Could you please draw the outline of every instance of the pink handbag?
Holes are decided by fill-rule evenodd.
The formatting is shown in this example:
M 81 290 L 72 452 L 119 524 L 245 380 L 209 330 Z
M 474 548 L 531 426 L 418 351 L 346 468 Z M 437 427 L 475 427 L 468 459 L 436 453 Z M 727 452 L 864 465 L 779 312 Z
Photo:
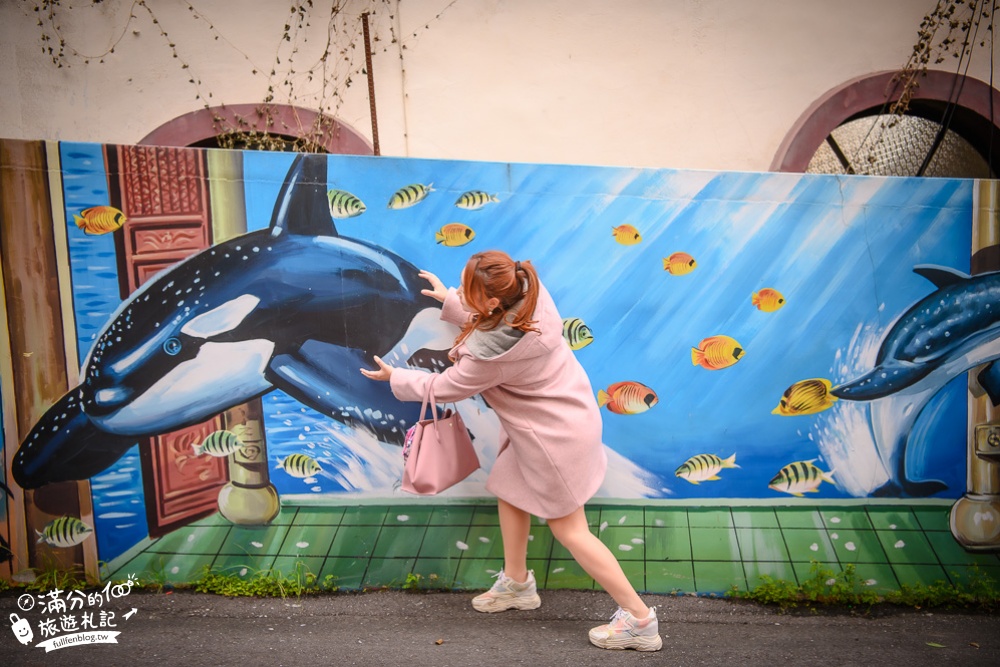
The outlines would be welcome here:
M 408 430 L 403 447 L 404 467 L 401 487 L 404 492 L 420 495 L 435 495 L 462 481 L 481 466 L 468 431 L 457 410 L 447 409 L 439 419 L 433 389 L 435 377 L 428 382 L 421 406 L 420 420 Z M 433 418 L 423 419 L 429 402 Z

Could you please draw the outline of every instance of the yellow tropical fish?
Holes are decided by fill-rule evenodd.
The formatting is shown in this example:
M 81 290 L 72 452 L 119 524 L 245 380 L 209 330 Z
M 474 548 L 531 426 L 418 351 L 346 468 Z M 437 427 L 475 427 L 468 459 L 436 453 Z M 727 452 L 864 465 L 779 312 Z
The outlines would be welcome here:
M 332 189 L 327 192 L 330 213 L 333 218 L 342 219 L 358 216 L 365 212 L 366 208 L 365 204 L 357 197 L 351 193 L 343 190 Z
M 426 185 L 420 184 L 413 184 L 402 188 L 392 195 L 387 206 L 390 209 L 403 209 L 413 206 L 423 200 L 430 192 L 434 191 L 431 184 Z
M 234 432 L 226 430 L 218 430 L 206 436 L 201 443 L 192 445 L 194 449 L 194 456 L 200 456 L 204 453 L 214 457 L 226 457 L 232 454 L 241 448 L 244 444 Z
M 623 245 L 634 245 L 640 243 L 642 239 L 640 233 L 634 226 L 628 224 L 624 224 L 617 227 L 612 228 L 613 235 L 616 241 Z
M 304 454 L 296 453 L 288 456 L 283 459 L 279 459 L 276 469 L 282 469 L 291 476 L 302 479 L 314 476 L 322 470 L 319 464 L 311 457 Z
M 435 233 L 435 239 L 438 244 L 442 244 L 449 247 L 457 247 L 462 246 L 472 241 L 475 237 L 475 232 L 469 227 L 460 223 L 450 223 L 443 226 L 440 230 Z
M 38 543 L 45 543 L 52 547 L 63 548 L 71 547 L 82 543 L 89 535 L 93 533 L 93 529 L 76 517 L 68 516 L 62 516 L 48 523 L 41 531 L 35 531 L 38 537 Z
M 652 389 L 638 382 L 632 381 L 624 381 L 612 384 L 605 390 L 599 390 L 597 394 L 597 400 L 599 407 L 607 406 L 608 410 L 616 414 L 631 415 L 638 414 L 646 411 L 658 403 L 658 396 Z
M 830 394 L 831 384 L 829 380 L 821 378 L 814 378 L 797 382 L 786 389 L 777 407 L 771 413 L 786 416 L 814 414 L 830 408 L 838 399 Z
M 86 234 L 95 235 L 110 233 L 118 230 L 127 222 L 127 218 L 119 209 L 109 206 L 97 206 L 82 210 L 79 215 L 74 214 L 74 220 L 79 229 L 83 230 Z
M 824 481 L 835 485 L 832 475 L 834 471 L 824 472 L 814 465 L 812 460 L 800 461 L 784 466 L 768 485 L 772 490 L 788 493 L 797 497 L 803 497 L 804 493 L 818 492 L 819 485 Z
M 689 274 L 697 267 L 697 262 L 690 254 L 682 252 L 675 252 L 668 257 L 663 259 L 663 269 L 673 275 L 679 276 Z
M 496 195 L 491 195 L 485 192 L 476 190 L 464 192 L 456 201 L 454 206 L 467 210 L 477 210 L 489 203 L 496 203 L 500 201 Z
M 738 341 L 728 336 L 717 335 L 703 339 L 691 352 L 693 365 L 699 365 L 709 370 L 719 370 L 733 365 L 743 357 L 745 351 Z
M 736 453 L 725 459 L 713 454 L 699 454 L 689 459 L 679 466 L 675 472 L 675 476 L 684 479 L 696 485 L 703 481 L 713 481 L 721 479 L 717 474 L 724 468 L 739 468 L 740 466 L 735 463 Z
M 753 293 L 751 298 L 752 304 L 762 311 L 767 312 L 774 312 L 781 308 L 785 303 L 784 296 L 777 290 L 770 288 L 765 288 L 757 292 Z
M 591 329 L 579 318 L 563 318 L 562 322 L 563 326 L 563 336 L 572 350 L 576 351 L 581 349 L 592 343 L 594 339 Z

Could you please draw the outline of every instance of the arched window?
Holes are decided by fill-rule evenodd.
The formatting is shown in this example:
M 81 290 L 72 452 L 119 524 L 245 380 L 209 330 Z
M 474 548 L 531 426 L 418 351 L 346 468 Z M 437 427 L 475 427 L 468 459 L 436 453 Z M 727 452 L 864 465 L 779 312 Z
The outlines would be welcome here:
M 1000 92 L 975 79 L 941 71 L 929 71 L 921 78 L 905 116 L 888 116 L 886 100 L 898 85 L 894 80 L 895 72 L 885 72 L 853 80 L 828 92 L 803 113 L 785 138 L 771 165 L 773 171 L 821 173 L 859 173 L 879 175 L 992 178 L 1000 171 L 1000 130 L 996 125 L 1000 107 Z
M 290 148 L 296 139 L 311 138 L 323 152 L 334 154 L 373 155 L 373 149 L 365 138 L 349 126 L 331 117 L 321 115 L 311 110 L 285 105 L 269 104 L 264 114 L 260 105 L 244 104 L 208 108 L 186 114 L 161 125 L 143 138 L 139 145 L 181 146 L 219 148 L 220 127 L 262 131 L 266 128 L 270 135 L 284 140 Z M 323 127 L 322 133 L 316 134 L 312 128 Z

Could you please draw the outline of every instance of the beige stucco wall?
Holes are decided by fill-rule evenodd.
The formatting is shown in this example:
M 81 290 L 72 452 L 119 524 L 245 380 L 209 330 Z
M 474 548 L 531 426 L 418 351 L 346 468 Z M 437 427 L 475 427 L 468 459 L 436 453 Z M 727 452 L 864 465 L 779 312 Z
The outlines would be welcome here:
M 384 37 L 391 21 L 406 48 L 380 41 L 374 63 L 381 153 L 396 156 L 736 170 L 766 170 L 786 133 L 809 105 L 828 90 L 856 77 L 901 66 L 911 51 L 921 19 L 935 0 L 429 0 L 372 3 L 350 0 L 348 11 L 375 4 L 374 27 Z M 137 18 L 126 26 L 131 0 L 63 1 L 58 6 L 67 43 L 85 53 L 101 53 L 121 35 L 121 42 L 103 64 L 71 58 L 69 68 L 57 69 L 42 51 L 34 0 L 0 3 L 0 136 L 135 144 L 159 125 L 202 107 L 187 79 L 192 72 L 213 104 L 259 103 L 267 93 L 267 77 L 251 73 L 254 66 L 266 72 L 274 65 L 290 4 L 263 0 L 190 0 L 218 31 L 214 33 L 180 1 L 148 0 L 190 68 L 183 70 L 140 5 L 131 9 Z M 337 116 L 367 137 L 371 135 L 365 75 L 355 74 Z M 329 1 L 316 0 L 309 40 L 295 62 L 315 61 L 324 42 Z M 300 83 L 302 95 L 290 101 L 279 92 L 276 100 L 314 108 L 319 83 Z M 989 64 L 982 52 L 968 73 L 987 82 Z M 356 51 L 354 66 L 363 65 L 363 55 Z

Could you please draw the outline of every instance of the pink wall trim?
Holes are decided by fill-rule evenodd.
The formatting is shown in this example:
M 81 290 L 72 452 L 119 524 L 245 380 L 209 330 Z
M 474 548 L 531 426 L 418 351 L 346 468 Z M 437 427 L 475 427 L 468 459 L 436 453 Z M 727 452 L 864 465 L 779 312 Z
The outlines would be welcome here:
M 813 103 L 799 118 L 784 138 L 771 164 L 770 170 L 784 172 L 804 172 L 815 152 L 833 130 L 853 115 L 869 109 L 881 107 L 885 100 L 898 98 L 898 85 L 891 80 L 897 71 L 886 71 L 853 79 L 829 91 Z M 914 100 L 948 102 L 954 84 L 963 86 L 957 104 L 977 114 L 986 120 L 990 120 L 990 94 L 993 98 L 994 116 L 1000 115 L 1000 91 L 979 80 L 969 77 L 962 77 L 951 72 L 931 70 L 919 80 L 919 85 L 913 96 Z M 995 126 L 998 120 L 995 116 L 992 121 Z
M 157 145 L 179 147 L 191 145 L 217 136 L 218 130 L 213 120 L 216 114 L 226 118 L 232 126 L 236 126 L 236 118 L 241 117 L 252 125 L 263 124 L 257 112 L 260 104 L 240 104 L 208 108 L 182 115 L 158 127 L 140 141 L 139 145 Z M 337 130 L 329 134 L 323 144 L 326 151 L 333 154 L 374 155 L 372 146 L 366 139 L 351 127 L 331 118 Z M 319 115 L 315 111 L 286 105 L 270 105 L 274 122 L 270 130 L 282 135 L 295 137 L 300 135 L 299 128 L 310 128 Z

